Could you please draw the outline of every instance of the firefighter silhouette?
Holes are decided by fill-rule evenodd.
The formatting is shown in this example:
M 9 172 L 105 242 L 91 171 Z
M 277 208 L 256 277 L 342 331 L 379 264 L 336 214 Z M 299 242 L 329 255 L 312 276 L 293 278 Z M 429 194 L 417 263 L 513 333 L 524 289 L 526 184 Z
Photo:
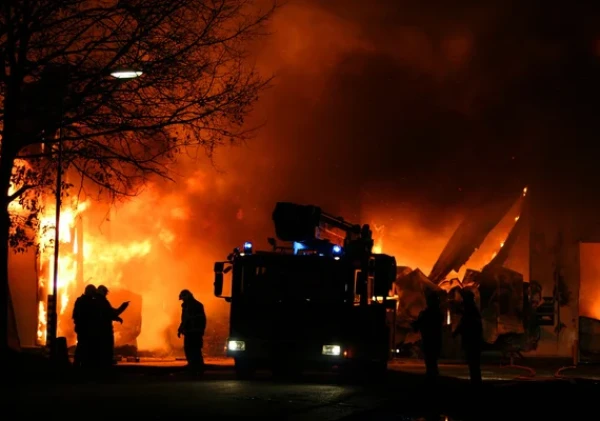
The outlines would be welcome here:
M 74 362 L 76 367 L 89 367 L 93 362 L 93 353 L 95 345 L 94 337 L 96 333 L 94 323 L 96 315 L 95 313 L 96 307 L 95 299 L 97 292 L 95 285 L 87 285 L 82 295 L 76 299 L 73 310 L 72 318 L 73 318 L 77 340 Z
M 184 336 L 184 350 L 189 369 L 196 371 L 203 371 L 204 367 L 204 362 L 202 352 L 203 342 L 203 338 L 206 326 L 206 317 L 203 304 L 194 298 L 193 294 L 189 290 L 185 289 L 179 294 L 179 298 L 182 302 L 182 310 L 181 323 L 178 329 L 178 337 Z
M 440 299 L 437 293 L 433 292 L 429 292 L 426 298 L 427 305 L 425 309 L 421 311 L 416 321 L 413 322 L 413 330 L 421 332 L 422 348 L 426 369 L 426 378 L 428 382 L 436 382 L 439 375 L 438 361 L 441 353 L 442 341 L 442 329 L 444 317 L 440 307 Z
M 97 364 L 101 366 L 112 366 L 114 362 L 114 336 L 113 321 L 123 322 L 120 315 L 129 305 L 128 301 L 124 302 L 119 308 L 113 308 L 107 297 L 109 291 L 105 286 L 101 285 L 97 288 L 96 304 L 97 302 L 97 342 L 96 346 L 97 358 Z
M 481 315 L 477 307 L 474 294 L 470 291 L 463 291 L 463 314 L 453 336 L 460 335 L 463 349 L 468 364 L 471 383 L 476 385 L 482 383 L 481 368 L 481 354 L 483 342 L 483 328 Z

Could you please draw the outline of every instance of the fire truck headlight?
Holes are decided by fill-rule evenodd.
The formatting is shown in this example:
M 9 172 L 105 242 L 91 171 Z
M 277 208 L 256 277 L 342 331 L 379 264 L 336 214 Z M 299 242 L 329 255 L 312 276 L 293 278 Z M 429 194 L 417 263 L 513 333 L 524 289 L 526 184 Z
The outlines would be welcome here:
M 323 345 L 322 350 L 322 354 L 324 355 L 337 356 L 341 355 L 341 346 L 337 345 Z
M 243 341 L 233 340 L 229 340 L 228 343 L 228 350 L 231 351 L 245 351 L 245 342 Z

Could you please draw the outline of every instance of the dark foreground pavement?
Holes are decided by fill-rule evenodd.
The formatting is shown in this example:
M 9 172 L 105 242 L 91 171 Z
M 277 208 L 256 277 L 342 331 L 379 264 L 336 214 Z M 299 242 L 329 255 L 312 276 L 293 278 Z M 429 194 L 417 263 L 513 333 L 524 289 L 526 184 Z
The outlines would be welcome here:
M 13 372 L 11 383 L 2 396 L 10 413 L 30 417 L 44 416 L 59 419 L 129 419 L 254 417 L 291 420 L 386 419 L 468 420 L 557 419 L 587 419 L 596 410 L 594 396 L 599 396 L 600 387 L 595 381 L 550 379 L 541 381 L 488 382 L 478 389 L 470 388 L 468 382 L 460 379 L 442 378 L 436 389 L 425 387 L 422 375 L 398 371 L 389 371 L 387 377 L 381 380 L 346 381 L 336 374 L 308 373 L 296 381 L 274 381 L 268 373 L 262 373 L 253 381 L 236 381 L 231 367 L 212 365 L 203 377 L 197 377 L 182 371 L 180 367 L 122 366 L 93 379 L 82 378 L 74 374 L 58 373 L 33 366 Z

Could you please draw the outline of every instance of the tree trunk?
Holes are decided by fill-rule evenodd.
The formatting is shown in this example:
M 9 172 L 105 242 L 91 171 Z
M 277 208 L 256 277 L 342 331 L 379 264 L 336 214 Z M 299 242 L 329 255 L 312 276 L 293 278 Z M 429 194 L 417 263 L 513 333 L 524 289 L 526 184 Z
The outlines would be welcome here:
M 9 277 L 8 270 L 10 227 L 10 220 L 8 208 L 8 196 L 14 159 L 10 153 L 3 147 L 3 152 L 0 158 L 0 194 L 3 200 L 0 200 L 0 357 L 5 359 L 8 354 L 9 348 L 8 328 L 9 316 Z
M 10 248 L 10 232 L 11 224 L 9 212 L 9 195 L 13 168 L 16 157 L 20 149 L 21 136 L 18 135 L 18 128 L 20 95 L 23 78 L 20 70 L 11 66 L 9 71 L 10 75 L 6 87 L 3 104 L 4 111 L 2 137 L 0 157 L 0 357 L 5 361 L 9 351 L 9 312 L 11 308 L 9 304 L 9 277 L 8 264 Z
M 10 225 L 7 206 L 2 205 L 0 208 L 0 354 L 4 360 L 7 356 L 9 348 L 8 327 L 10 309 L 8 300 L 9 284 L 8 270 L 9 244 L 9 235 Z

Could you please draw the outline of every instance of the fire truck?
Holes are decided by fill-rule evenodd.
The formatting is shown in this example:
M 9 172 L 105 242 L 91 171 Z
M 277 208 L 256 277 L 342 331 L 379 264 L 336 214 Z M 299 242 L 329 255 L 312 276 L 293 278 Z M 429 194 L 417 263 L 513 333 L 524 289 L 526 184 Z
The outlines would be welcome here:
M 338 369 L 352 373 L 384 374 L 391 354 L 396 303 L 389 293 L 396 276 L 396 262 L 393 256 L 372 253 L 372 233 L 368 225 L 355 225 L 323 212 L 318 206 L 278 202 L 272 214 L 277 239 L 269 237 L 270 251 L 255 251 L 252 242 L 246 242 L 231 253 L 226 260 L 215 263 L 214 294 L 230 303 L 230 330 L 225 353 L 234 359 L 238 378 L 250 378 L 257 369 L 270 369 L 275 374 L 298 374 L 305 369 Z M 228 293 L 223 292 L 225 275 L 230 286 Z

